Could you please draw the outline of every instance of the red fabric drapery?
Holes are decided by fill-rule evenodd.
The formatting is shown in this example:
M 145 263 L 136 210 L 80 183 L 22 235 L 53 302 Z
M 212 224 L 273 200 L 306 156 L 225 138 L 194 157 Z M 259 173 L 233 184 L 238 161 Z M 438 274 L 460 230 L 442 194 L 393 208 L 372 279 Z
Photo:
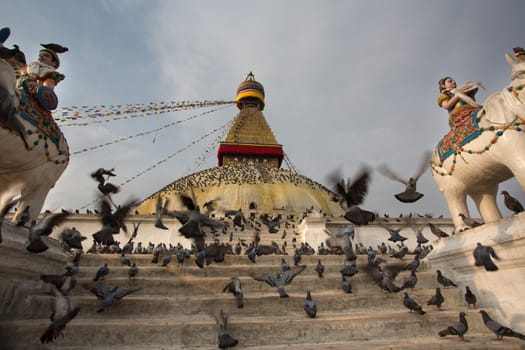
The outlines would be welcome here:
M 256 156 L 277 157 L 279 160 L 279 165 L 284 157 L 284 154 L 281 146 L 262 146 L 258 145 L 226 144 L 221 144 L 218 150 L 218 154 L 219 166 L 223 165 L 222 164 L 222 157 L 225 155 L 237 155 Z

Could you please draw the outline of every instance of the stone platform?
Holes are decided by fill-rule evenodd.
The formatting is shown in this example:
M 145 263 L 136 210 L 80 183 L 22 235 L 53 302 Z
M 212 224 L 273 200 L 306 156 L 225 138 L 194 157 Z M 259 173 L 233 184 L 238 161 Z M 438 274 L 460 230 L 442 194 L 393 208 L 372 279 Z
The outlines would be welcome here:
M 277 255 L 259 256 L 255 265 L 245 256 L 227 255 L 224 263 L 213 263 L 203 269 L 198 268 L 191 257 L 182 268 L 173 262 L 166 267 L 152 263 L 150 254 L 127 255 L 129 259 L 136 262 L 140 270 L 137 277 L 130 280 L 127 276 L 128 267 L 120 265 L 118 254 L 85 254 L 81 257 L 78 285 L 71 294 L 72 301 L 81 308 L 79 315 L 66 326 L 65 333 L 49 345 L 40 344 L 39 338 L 48 325 L 53 297 L 49 295 L 50 287 L 39 280 L 40 273 L 61 273 L 71 256 L 65 254 L 54 239 L 46 239 L 52 249 L 39 255 L 28 253 L 25 249 L 27 230 L 4 222 L 3 229 L 4 242 L 0 246 L 0 273 L 2 280 L 0 287 L 0 349 L 12 350 L 25 349 L 115 349 L 119 350 L 144 349 L 217 349 L 217 331 L 212 314 L 222 307 L 233 312 L 229 323 L 230 333 L 240 341 L 236 349 L 448 349 L 524 349 L 525 342 L 515 339 L 494 340 L 494 335 L 484 327 L 478 309 L 468 309 L 463 299 L 465 285 L 470 285 L 478 296 L 479 305 L 501 322 L 523 332 L 521 325 L 523 303 L 515 301 L 512 310 L 502 301 L 520 293 L 501 283 L 514 271 L 521 271 L 520 249 L 524 216 L 515 216 L 490 225 L 434 242 L 435 249 L 419 269 L 417 289 L 406 291 L 428 311 L 425 315 L 412 314 L 402 305 L 403 293 L 385 293 L 368 279 L 363 269 L 366 263 L 366 255 L 358 255 L 358 273 L 349 279 L 353 286 L 353 294 L 346 294 L 339 288 L 344 257 L 340 255 L 304 255 L 301 262 L 308 267 L 286 288 L 290 298 L 279 298 L 276 289 L 249 277 L 252 272 L 278 273 L 282 257 L 293 266 L 293 257 Z M 111 271 L 103 282 L 112 285 L 137 287 L 142 288 L 102 313 L 95 313 L 99 303 L 94 296 L 81 286 L 92 282 L 96 270 L 107 261 Z M 500 271 L 488 273 L 472 267 L 470 245 L 478 241 L 487 243 L 493 238 L 497 253 L 501 256 Z M 444 289 L 445 302 L 441 310 L 425 305 L 438 286 L 435 271 L 438 267 L 457 282 L 459 287 Z M 459 311 L 466 311 L 469 324 L 468 342 L 460 342 L 457 337 L 437 337 L 439 331 L 457 320 Z M 244 289 L 245 308 L 236 309 L 233 295 L 221 292 L 231 276 L 240 277 Z M 318 317 L 309 319 L 302 309 L 307 289 L 318 303 Z M 325 266 L 325 276 L 319 279 L 314 269 L 319 258 Z M 523 272 L 512 287 L 524 287 Z M 400 285 L 409 273 L 403 272 L 395 281 Z M 409 263 L 414 255 L 407 255 L 402 262 Z M 401 260 L 384 256 L 388 262 L 397 262 Z

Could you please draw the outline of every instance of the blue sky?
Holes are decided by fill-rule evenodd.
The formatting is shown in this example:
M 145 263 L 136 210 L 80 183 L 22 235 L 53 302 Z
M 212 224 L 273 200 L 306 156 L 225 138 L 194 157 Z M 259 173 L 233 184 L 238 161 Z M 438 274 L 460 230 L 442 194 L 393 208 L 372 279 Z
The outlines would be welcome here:
M 289 158 L 302 174 L 328 186 L 327 174 L 338 168 L 351 179 L 363 163 L 375 167 L 384 162 L 404 178 L 414 175 L 423 151 L 432 149 L 448 128 L 446 112 L 436 106 L 437 80 L 446 75 L 452 75 L 458 82 L 481 81 L 487 89 L 477 94 L 478 102 L 509 84 L 510 69 L 503 55 L 514 47 L 525 45 L 523 18 L 525 2 L 519 0 L 365 1 L 159 1 L 3 0 L 0 15 L 0 27 L 10 26 L 12 33 L 6 45 L 19 44 L 29 61 L 36 58 L 40 43 L 56 42 L 68 47 L 69 51 L 61 56 L 61 71 L 67 78 L 56 87 L 60 107 L 85 105 L 90 106 L 188 100 L 234 100 L 237 86 L 251 70 L 266 89 L 265 117 Z M 47 198 L 45 209 L 78 208 L 94 200 L 96 183 L 88 176 L 90 172 L 100 167 L 115 168 L 118 176 L 114 182 L 124 182 L 204 135 L 231 120 L 238 113 L 234 105 L 222 110 L 164 129 L 159 132 L 73 156 L 69 166 Z M 79 127 L 64 127 L 63 131 L 73 151 L 143 132 L 202 113 L 204 108 Z M 426 195 L 414 204 L 400 204 L 392 196 L 403 189 L 401 184 L 374 173 L 364 208 L 394 215 L 411 212 L 449 215 L 446 205 L 428 170 L 421 179 L 417 188 Z M 196 159 L 212 144 L 215 134 L 125 185 L 119 197 L 123 200 L 132 196 L 143 198 L 195 169 Z M 510 180 L 500 186 L 524 201 L 525 197 L 514 181 Z M 215 147 L 209 157 L 197 170 L 217 166 Z

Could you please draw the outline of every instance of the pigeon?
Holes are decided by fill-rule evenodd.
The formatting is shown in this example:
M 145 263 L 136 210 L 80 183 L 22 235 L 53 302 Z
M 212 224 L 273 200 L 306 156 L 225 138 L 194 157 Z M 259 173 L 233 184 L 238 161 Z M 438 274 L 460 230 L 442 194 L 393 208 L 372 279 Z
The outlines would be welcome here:
M 167 206 L 169 203 L 169 199 L 166 199 L 163 206 L 162 199 L 163 198 L 159 195 L 156 202 L 156 213 L 155 211 L 156 216 L 156 220 L 154 226 L 157 228 L 164 230 L 168 230 L 168 227 L 165 226 L 162 220 L 163 215 L 167 210 Z
M 122 300 L 126 296 L 139 290 L 141 288 L 114 287 L 104 284 L 97 285 L 85 286 L 83 287 L 94 294 L 100 302 L 99 308 L 95 311 L 98 313 L 104 312 L 107 308 L 111 306 L 114 302 Z
M 317 313 L 317 306 L 316 302 L 312 298 L 310 290 L 308 290 L 304 304 L 304 310 L 309 317 L 311 318 L 315 318 Z
M 431 231 L 438 239 L 442 238 L 449 237 L 449 235 L 438 227 L 431 223 L 428 223 L 428 227 L 429 226 Z
M 480 310 L 485 326 L 490 330 L 496 334 L 496 340 L 502 340 L 504 336 L 511 337 L 519 338 L 520 339 L 525 340 L 525 335 L 517 332 L 508 327 L 502 325 L 498 322 L 492 319 L 489 315 L 485 310 Z
M 64 273 L 65 274 L 59 275 L 40 275 L 40 279 L 45 282 L 54 285 L 56 289 L 60 291 L 63 295 L 67 296 L 72 289 L 76 286 L 77 280 L 73 277 Z
M 510 195 L 507 191 L 503 190 L 501 193 L 504 197 L 504 205 L 515 214 L 516 214 L 525 210 L 519 200 Z
M 238 340 L 231 336 L 228 331 L 228 319 L 230 315 L 226 312 L 221 309 L 217 315 L 215 315 L 216 322 L 218 333 L 218 343 L 219 348 L 224 349 L 233 347 L 238 344 Z
M 356 225 L 366 225 L 375 220 L 376 215 L 372 212 L 357 207 L 363 202 L 368 191 L 370 179 L 370 171 L 365 165 L 358 173 L 355 180 L 351 183 L 349 178 L 345 181 L 339 173 L 339 171 L 336 171 L 329 176 L 329 180 L 333 185 L 334 191 L 337 195 L 337 200 L 346 211 L 344 217 L 347 220 Z
M 116 176 L 116 174 L 114 174 L 114 168 L 107 170 L 103 168 L 99 168 L 94 172 L 89 175 L 94 179 L 100 184 L 104 185 L 105 181 L 106 183 L 106 178 L 103 176 L 107 176 L 108 180 L 110 176 Z
M 357 258 L 356 258 L 352 260 L 347 260 L 346 258 L 343 264 L 343 268 L 338 271 L 343 275 L 347 277 L 351 277 L 355 275 L 358 271 L 357 270 Z
M 448 335 L 456 335 L 458 336 L 460 341 L 465 341 L 464 336 L 468 330 L 468 325 L 465 312 L 460 312 L 459 315 L 459 322 L 454 323 L 450 325 L 446 328 L 440 331 L 438 334 L 440 337 L 444 337 Z
M 92 235 L 97 243 L 103 243 L 107 245 L 110 245 L 114 243 L 114 239 L 113 234 L 118 234 L 121 229 L 126 233 L 128 232 L 127 227 L 124 222 L 124 221 L 130 213 L 132 207 L 133 207 L 137 204 L 137 200 L 133 199 L 129 200 L 123 205 L 119 206 L 115 211 L 112 211 L 111 204 L 106 198 L 100 198 L 100 208 L 102 229 Z
M 281 268 L 281 272 L 284 272 L 290 269 L 290 267 L 286 260 L 283 257 L 281 260 L 281 265 L 280 263 Z
M 61 232 L 60 237 L 61 240 L 64 246 L 69 249 L 77 249 L 81 250 L 83 249 L 82 242 L 88 237 L 82 236 L 82 234 L 74 227 L 70 228 L 66 228 Z
M 315 269 L 317 273 L 319 278 L 323 278 L 323 274 L 325 269 L 324 265 L 322 264 L 320 259 L 318 259 L 318 262 L 315 268 Z
M 419 244 L 424 244 L 428 243 L 429 240 L 424 236 L 422 232 L 422 228 L 418 227 L 413 226 L 415 225 L 411 225 L 412 228 L 416 234 L 416 242 Z
M 202 226 L 206 226 L 215 229 L 222 229 L 225 225 L 225 223 L 211 218 L 207 215 L 201 212 L 199 207 L 194 199 L 185 195 L 179 195 L 180 198 L 183 204 L 188 210 L 183 212 L 178 211 L 167 212 L 167 214 L 179 219 L 180 220 L 184 221 L 183 225 L 179 228 L 179 232 L 186 238 L 193 240 L 198 251 L 201 251 L 205 246 L 205 234 L 202 230 Z M 191 197 L 194 197 L 193 192 Z
M 108 182 L 104 184 L 98 184 L 97 189 L 105 196 L 107 196 L 111 194 L 115 194 L 119 192 L 120 190 L 121 189 L 117 186 L 111 183 Z
M 375 259 L 371 259 L 369 255 L 368 262 L 366 268 L 367 274 L 371 280 L 375 282 L 381 289 L 390 292 L 399 292 L 402 288 L 394 284 L 394 281 L 396 277 L 403 269 L 405 265 L 403 264 L 390 264 L 380 267 L 379 264 L 385 260 L 379 258 Z
M 163 257 L 163 261 L 161 266 L 163 267 L 167 267 L 167 265 L 171 262 L 173 258 L 172 254 L 168 254 Z
M 81 252 L 77 252 L 73 258 L 73 261 L 65 266 L 65 271 L 66 269 L 65 275 L 72 276 L 78 273 L 79 271 L 79 264 L 80 258 L 82 255 L 82 253 Z
M 470 305 L 473 305 L 474 310 L 476 307 L 477 299 L 475 295 L 471 290 L 469 286 L 466 286 L 466 291 L 464 295 L 465 300 L 467 304 L 467 307 L 470 308 Z
M 32 221 L 29 228 L 29 243 L 26 248 L 29 252 L 36 253 L 40 253 L 46 251 L 49 247 L 42 241 L 41 236 L 49 236 L 52 232 L 55 226 L 57 226 L 64 222 L 70 214 L 62 212 L 60 213 L 48 214 L 40 221 L 37 224 L 36 221 Z
M 329 181 L 334 184 L 334 192 L 337 194 L 339 203 L 348 208 L 359 205 L 363 202 L 368 190 L 370 179 L 370 171 L 367 167 L 363 167 L 359 172 L 355 180 L 351 184 L 350 179 L 344 180 L 338 170 L 329 175 Z
M 124 252 L 122 252 L 120 257 L 119 260 L 122 265 L 125 265 L 130 266 L 131 264 L 130 260 L 126 257 Z
M 296 266 L 298 266 L 300 264 L 302 257 L 301 253 L 298 248 L 297 250 L 296 248 L 293 258 L 295 267 Z
M 324 232 L 328 234 L 329 237 L 325 241 L 328 247 L 332 249 L 340 248 L 345 255 L 347 260 L 353 260 L 357 258 L 353 250 L 350 238 L 354 239 L 354 229 L 352 225 L 344 225 L 341 229 L 337 234 L 333 234 L 332 232 L 325 228 Z
M 420 265 L 420 255 L 418 254 L 416 254 L 413 260 L 405 266 L 405 270 L 416 271 L 417 269 Z
M 463 223 L 469 227 L 470 228 L 472 228 L 483 225 L 483 223 L 477 221 L 471 218 L 466 216 L 462 213 L 457 214 L 463 219 Z
M 381 165 L 378 169 L 381 174 L 393 180 L 400 182 L 406 186 L 404 191 L 400 193 L 393 195 L 397 200 L 404 203 L 412 203 L 421 199 L 424 195 L 421 193 L 417 192 L 416 187 L 417 182 L 419 179 L 427 169 L 431 156 L 431 152 L 425 151 L 419 167 L 415 175 L 407 180 L 402 178 L 395 173 L 386 165 Z
M 400 249 L 399 251 L 393 253 L 390 257 L 394 257 L 402 260 L 406 254 L 407 254 L 409 250 L 408 247 L 403 245 Z
M 475 266 L 483 266 L 486 271 L 495 271 L 499 269 L 492 260 L 492 258 L 499 260 L 499 258 L 496 254 L 493 248 L 489 246 L 485 246 L 478 242 L 475 249 L 474 248 L 473 254 L 475 261 Z
M 433 305 L 437 306 L 438 309 L 441 309 L 441 306 L 444 302 L 444 297 L 441 293 L 441 289 L 438 287 L 436 289 L 436 293 L 428 300 L 427 305 Z
M 352 286 L 350 282 L 351 281 L 348 281 L 344 275 L 342 275 L 341 280 L 341 289 L 346 293 L 352 294 Z
M 233 220 L 234 227 L 238 227 L 243 231 L 244 231 L 247 221 L 242 212 L 242 209 L 237 210 L 226 210 L 224 216 L 229 217 L 233 216 L 232 222 Z
M 272 287 L 276 287 L 278 290 L 280 298 L 284 298 L 289 297 L 284 288 L 284 287 L 292 282 L 295 277 L 303 271 L 306 267 L 306 265 L 298 265 L 300 266 L 295 266 L 289 270 L 286 271 L 281 274 L 256 273 L 252 273 L 251 276 L 254 280 L 265 282 Z
M 104 263 L 104 265 L 97 270 L 95 277 L 93 280 L 93 281 L 97 281 L 102 278 L 104 278 L 107 274 L 108 276 L 110 269 L 109 271 L 108 263 Z
M 54 308 L 50 318 L 51 322 L 45 332 L 41 335 L 40 339 L 41 343 L 45 344 L 53 342 L 64 329 L 68 323 L 78 315 L 80 308 L 73 306 L 69 298 L 61 292 L 55 288 L 53 290 L 55 296 L 54 301 Z
M 370 211 L 364 210 L 357 206 L 351 206 L 345 213 L 343 217 L 350 222 L 354 224 L 359 226 L 363 225 L 367 225 L 372 222 L 376 219 L 376 214 Z
M 417 283 L 416 269 L 413 270 L 411 270 L 411 274 L 410 275 L 404 282 L 401 288 L 404 289 L 411 288 L 409 289 L 414 290 Z
M 6 204 L 4 208 L 0 211 L 0 243 L 2 243 L 2 234 L 1 229 L 3 222 L 3 220 L 7 213 L 18 203 L 19 199 L 14 199 L 16 200 L 12 200 Z
M 243 292 L 241 282 L 239 278 L 237 277 L 231 277 L 229 283 L 223 288 L 223 292 L 228 292 L 232 293 L 235 297 L 236 301 L 236 304 L 238 308 L 243 308 L 244 305 L 243 300 Z
M 129 268 L 128 270 L 128 274 L 129 278 L 136 277 L 139 271 L 139 269 L 136 264 L 136 262 L 133 262 Z
M 270 219 L 265 215 L 261 215 L 260 218 L 261 222 L 268 227 L 268 232 L 271 233 L 277 233 L 279 230 L 280 225 L 281 215 L 278 215 L 277 217 Z
M 390 229 L 386 227 L 383 228 L 387 229 L 390 235 L 391 236 L 387 239 L 390 241 L 394 242 L 404 242 L 408 238 L 401 235 L 400 234 L 401 229 L 400 228 L 396 229 Z
M 403 305 L 410 310 L 408 311 L 411 312 L 416 312 L 421 315 L 427 314 L 426 313 L 418 303 L 413 299 L 405 292 L 404 294 Z
M 441 271 L 440 270 L 436 270 L 437 276 L 437 282 L 446 288 L 451 287 L 457 287 L 457 286 L 453 281 L 446 277 L 442 275 Z

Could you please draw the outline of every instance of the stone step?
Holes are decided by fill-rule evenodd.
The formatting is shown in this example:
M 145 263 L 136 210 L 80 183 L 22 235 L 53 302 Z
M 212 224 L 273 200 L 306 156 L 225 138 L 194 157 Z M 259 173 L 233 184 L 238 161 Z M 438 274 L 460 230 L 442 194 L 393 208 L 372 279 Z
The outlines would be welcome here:
M 283 258 L 291 265 L 293 265 L 293 255 L 263 255 L 256 258 L 257 263 L 253 264 L 244 253 L 243 255 L 226 255 L 224 262 L 218 263 L 212 263 L 212 265 L 228 266 L 229 265 L 241 266 L 246 265 L 250 266 L 259 264 L 266 265 L 271 265 L 278 266 Z M 106 261 L 110 266 L 114 265 L 116 266 L 121 265 L 119 261 L 121 254 L 83 254 L 80 259 L 80 266 L 100 266 Z M 344 255 L 302 255 L 301 263 L 309 265 L 317 264 L 319 258 L 323 264 L 338 264 L 342 265 L 345 259 Z M 125 254 L 131 262 L 135 261 L 139 265 L 155 265 L 151 263 L 153 254 Z M 358 260 L 358 264 L 366 264 L 367 260 L 367 255 L 357 255 Z M 190 259 L 185 261 L 185 266 L 195 266 L 193 255 Z M 408 263 L 413 259 L 413 255 L 407 255 L 402 261 Z M 400 260 L 386 256 L 380 256 L 392 262 Z M 159 266 L 162 262 L 163 254 L 159 259 Z M 175 261 L 175 256 L 172 262 L 172 265 Z
M 239 350 L 317 350 L 321 349 L 332 350 L 372 349 L 379 350 L 448 350 L 452 349 L 463 350 L 523 350 L 523 345 L 519 340 L 506 338 L 502 341 L 495 340 L 495 338 L 485 333 L 480 334 L 478 333 L 469 332 L 466 337 L 466 341 L 459 341 L 455 338 L 449 337 L 441 338 L 437 336 L 421 337 L 409 339 L 396 340 L 388 339 L 360 339 L 345 341 L 335 341 L 274 345 L 267 345 L 245 346 L 241 343 L 237 345 L 234 349 Z M 216 344 L 201 346 L 190 345 L 190 346 L 177 345 L 176 347 L 170 345 L 156 344 L 142 344 L 138 347 L 131 345 L 115 345 L 111 346 L 110 350 L 171 350 L 175 349 L 186 350 L 197 350 L 218 348 Z M 107 350 L 108 346 L 102 345 L 79 346 L 43 345 L 37 349 L 48 350 Z M 27 350 L 27 346 L 19 346 L 15 345 L 9 350 Z
M 134 318 L 137 314 L 142 315 L 154 314 L 158 317 L 177 319 L 178 315 L 182 317 L 206 312 L 219 305 L 237 310 L 233 294 L 227 293 L 222 293 L 215 291 L 214 294 L 193 295 L 195 294 L 142 295 L 137 292 L 126 297 L 121 301 L 111 306 L 106 313 L 95 313 L 100 304 L 94 295 L 88 294 L 71 297 L 72 302 L 81 308 L 82 312 L 78 318 L 99 318 L 105 320 L 109 317 L 114 318 Z M 343 314 L 382 310 L 386 312 L 406 310 L 402 303 L 403 293 L 388 293 L 378 292 L 355 294 L 348 294 L 336 291 L 328 291 L 320 292 L 312 291 L 312 297 L 317 303 L 319 313 Z M 306 293 L 288 291 L 290 298 L 279 298 L 277 292 L 247 293 L 244 297 L 244 307 L 237 312 L 245 316 L 269 316 L 304 315 L 303 307 Z M 46 295 L 35 295 L 25 300 L 17 311 L 18 317 L 27 319 L 48 317 L 54 297 Z M 428 306 L 427 302 L 434 293 L 428 290 L 409 291 L 410 296 L 414 299 L 428 312 L 438 311 L 435 306 Z M 464 302 L 457 291 L 444 292 L 445 300 L 441 310 L 446 310 L 464 307 Z M 48 305 L 48 307 L 34 308 L 33 305 Z
M 247 274 L 239 274 L 233 273 L 220 276 L 196 276 L 189 274 L 180 275 L 170 270 L 158 270 L 154 273 L 148 272 L 141 272 L 134 278 L 127 277 L 127 269 L 122 268 L 118 269 L 111 269 L 109 274 L 98 282 L 111 285 L 143 288 L 137 293 L 142 294 L 162 295 L 185 294 L 199 295 L 213 293 L 220 293 L 229 281 L 231 276 L 238 275 L 245 295 L 254 292 L 267 292 L 276 291 L 276 288 L 270 286 L 264 282 L 255 280 Z M 341 291 L 340 283 L 341 279 L 340 273 L 330 273 L 321 278 L 311 273 L 305 274 L 307 269 L 303 273 L 298 275 L 285 289 L 289 292 L 305 292 L 309 289 L 313 292 L 330 290 Z M 381 291 L 379 287 L 369 279 L 365 273 L 358 273 L 348 279 L 352 285 L 353 293 L 365 293 Z M 417 274 L 418 278 L 416 289 L 430 289 L 433 293 L 437 285 L 435 274 L 431 272 L 422 272 Z M 93 274 L 86 274 L 90 277 L 77 277 L 77 284 L 81 286 L 93 283 Z M 400 286 L 409 274 L 404 272 L 396 278 L 395 283 Z M 81 288 L 75 288 L 73 295 L 86 293 Z M 442 288 L 442 291 L 457 289 L 464 292 L 463 288 Z M 274 271 L 263 270 L 267 272 L 277 272 L 274 267 Z
M 441 311 L 431 311 L 424 315 L 410 313 L 405 310 L 393 311 L 377 311 L 343 314 L 324 313 L 320 312 L 317 318 L 311 319 L 304 315 L 295 314 L 282 316 L 244 316 L 239 310 L 234 310 L 229 322 L 230 333 L 245 347 L 272 346 L 287 344 L 304 344 L 330 342 L 349 342 L 359 340 L 362 346 L 371 339 L 397 342 L 422 337 L 435 337 L 438 343 L 437 333 L 450 324 L 457 321 L 459 309 L 448 309 Z M 143 344 L 167 344 L 167 348 L 194 347 L 213 347 L 216 343 L 217 332 L 214 319 L 206 312 L 174 319 L 157 317 L 151 314 L 142 314 L 140 318 L 112 318 L 109 311 L 104 322 L 99 318 L 75 318 L 66 328 L 67 335 L 56 340 L 53 346 L 71 347 L 76 346 L 134 346 L 138 349 Z M 33 320 L 9 321 L 0 322 L 0 327 L 5 333 L 10 335 L 4 344 L 8 346 L 10 341 L 18 345 L 36 346 L 39 342 L 39 338 L 49 322 L 46 318 Z M 492 336 L 483 324 L 477 310 L 466 311 L 470 333 Z M 458 343 L 457 337 L 448 337 L 455 341 L 442 340 L 450 345 Z

